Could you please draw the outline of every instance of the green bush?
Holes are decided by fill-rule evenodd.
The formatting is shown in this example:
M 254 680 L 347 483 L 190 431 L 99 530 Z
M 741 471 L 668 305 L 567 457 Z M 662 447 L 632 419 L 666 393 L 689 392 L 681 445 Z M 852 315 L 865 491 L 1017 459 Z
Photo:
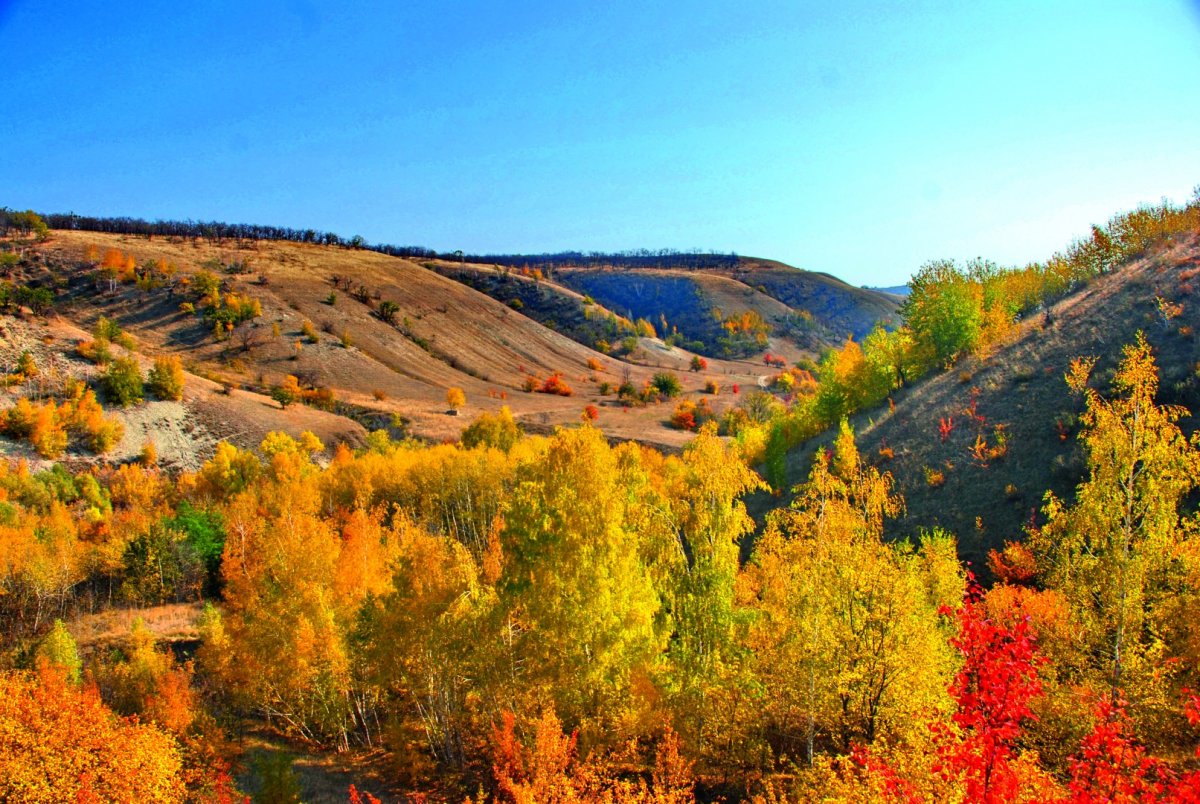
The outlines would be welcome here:
M 651 382 L 651 386 L 662 396 L 668 398 L 672 398 L 679 395 L 682 391 L 682 386 L 678 377 L 674 374 L 670 372 L 659 372 L 653 375 Z
M 139 365 L 136 360 L 129 358 L 118 358 L 111 363 L 103 378 L 104 389 L 111 402 L 124 406 L 141 402 L 143 398 L 143 381 Z

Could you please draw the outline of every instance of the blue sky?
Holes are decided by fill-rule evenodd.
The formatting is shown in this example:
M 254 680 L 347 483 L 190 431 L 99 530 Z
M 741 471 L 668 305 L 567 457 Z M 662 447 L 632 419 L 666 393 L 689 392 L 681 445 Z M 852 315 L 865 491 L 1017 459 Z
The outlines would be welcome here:
M 0 205 L 49 211 L 228 220 L 320 228 L 383 242 L 485 252 L 697 247 L 774 258 L 864 284 L 898 284 L 928 258 L 986 256 L 1012 265 L 1047 256 L 1113 213 L 1165 197 L 1184 202 L 1200 182 L 1200 12 L 1195 2 L 808 3 L 462 2 L 373 4 L 300 2 L 35 4 L 0 0 L 0 81 L 7 109 L 0 119 Z

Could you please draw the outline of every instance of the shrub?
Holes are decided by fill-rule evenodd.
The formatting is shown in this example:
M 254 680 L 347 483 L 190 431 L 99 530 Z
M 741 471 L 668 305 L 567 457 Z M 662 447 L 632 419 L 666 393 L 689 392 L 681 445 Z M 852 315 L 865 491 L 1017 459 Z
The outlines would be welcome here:
M 129 358 L 118 358 L 111 363 L 103 379 L 104 390 L 111 401 L 122 406 L 139 403 L 143 398 L 143 381 L 139 365 L 136 360 Z
M 565 381 L 559 372 L 555 372 L 546 379 L 537 390 L 541 393 L 557 395 L 566 397 L 572 395 L 573 391 Z
M 77 344 L 76 349 L 77 354 L 95 364 L 100 365 L 106 364 L 110 362 L 112 358 L 109 342 L 104 339 L 95 339 L 97 340 L 84 341 Z
M 674 373 L 668 372 L 659 372 L 654 374 L 650 382 L 651 386 L 661 397 L 668 398 L 672 398 L 678 396 L 682 391 L 682 386 L 679 379 Z
M 677 429 L 693 431 L 697 428 L 694 412 L 695 405 L 688 401 L 683 401 L 678 404 L 675 409 L 670 420 L 671 425 Z
M 91 418 L 87 425 L 87 437 L 88 447 L 94 454 L 103 454 L 109 451 L 120 442 L 124 435 L 124 428 L 120 421 L 107 417 L 100 416 Z
M 449 408 L 455 411 L 462 407 L 466 404 L 466 399 L 464 391 L 460 388 L 456 387 L 450 387 L 446 393 L 446 401 Z
M 372 394 L 373 398 L 377 401 L 383 401 L 387 399 L 387 395 L 386 392 L 380 389 L 373 389 Z
M 178 400 L 182 399 L 184 387 L 184 373 L 181 360 L 178 356 L 156 357 L 154 365 L 148 373 L 147 379 L 150 392 L 159 399 L 166 400 Z
M 32 355 L 28 350 L 22 352 L 17 364 L 17 373 L 24 378 L 34 377 L 39 373 L 36 364 Z
M 94 326 L 93 333 L 96 339 L 104 339 L 110 341 L 115 341 L 122 334 L 122 330 L 118 323 L 102 315 Z
M 68 435 L 64 427 L 54 402 L 51 401 L 36 408 L 29 440 L 40 456 L 50 459 L 57 458 L 66 448 L 68 441 Z
M 307 341 L 314 344 L 319 343 L 320 339 L 317 331 L 311 321 L 306 319 L 301 326 L 301 332 Z
M 704 389 L 706 393 L 714 395 L 719 394 L 720 390 L 720 386 L 717 381 L 710 379 L 706 381 Z
M 470 425 L 462 431 L 462 445 L 468 449 L 482 446 L 491 447 L 508 452 L 520 437 L 520 430 L 506 405 L 497 414 L 483 413 Z
M 581 415 L 582 420 L 590 422 L 595 421 L 599 418 L 599 409 L 594 405 L 588 404 L 590 405 L 585 406 Z
M 602 362 L 595 358 L 590 357 L 587 361 L 587 365 L 592 371 L 601 372 L 605 370 L 605 368 Z
M 698 355 L 694 355 L 691 360 L 690 367 L 690 371 L 697 372 L 708 370 L 708 364 L 706 359 Z

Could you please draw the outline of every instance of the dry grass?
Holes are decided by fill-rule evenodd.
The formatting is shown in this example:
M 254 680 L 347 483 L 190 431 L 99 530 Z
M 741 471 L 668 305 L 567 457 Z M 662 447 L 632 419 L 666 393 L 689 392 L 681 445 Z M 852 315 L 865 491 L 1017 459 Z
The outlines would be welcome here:
M 148 629 L 162 642 L 198 639 L 197 622 L 202 610 L 202 603 L 180 603 L 145 608 L 111 609 L 95 614 L 81 615 L 67 623 L 68 629 L 82 650 L 106 647 L 122 643 L 127 639 L 135 621 L 140 618 Z

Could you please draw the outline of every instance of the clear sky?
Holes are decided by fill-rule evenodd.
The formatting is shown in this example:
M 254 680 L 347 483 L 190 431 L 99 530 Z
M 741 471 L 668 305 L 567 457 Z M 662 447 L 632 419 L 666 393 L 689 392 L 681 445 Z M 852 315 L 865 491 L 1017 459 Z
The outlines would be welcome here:
M 898 284 L 928 258 L 985 256 L 1010 264 L 1045 257 L 1112 213 L 1166 197 L 1181 203 L 1200 182 L 1200 9 L 1195 2 L 799 2 L 542 2 L 332 3 L 242 0 L 237 2 L 41 3 L 0 1 L 0 206 L 94 214 L 207 219 L 320 228 L 383 242 L 479 252 L 694 247 L 774 258 L 864 284 Z

